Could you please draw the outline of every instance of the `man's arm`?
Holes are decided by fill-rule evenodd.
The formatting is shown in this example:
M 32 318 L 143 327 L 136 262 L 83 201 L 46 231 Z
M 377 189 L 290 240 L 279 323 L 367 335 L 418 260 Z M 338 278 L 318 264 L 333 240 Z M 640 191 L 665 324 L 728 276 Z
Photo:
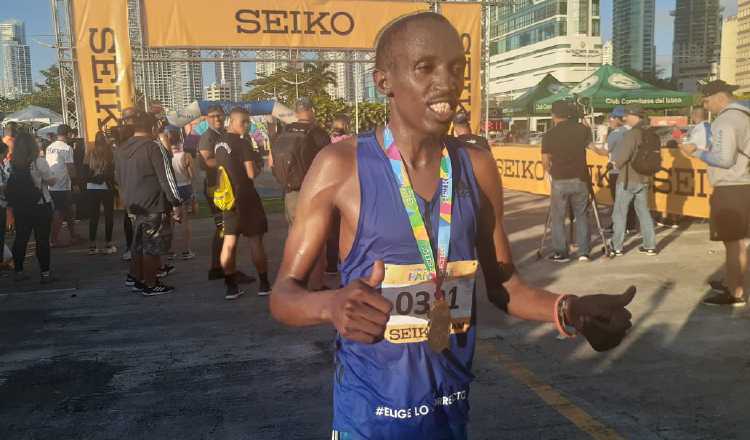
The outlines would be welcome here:
M 639 134 L 635 130 L 639 129 L 632 129 L 626 132 L 619 147 L 614 152 L 612 156 L 612 161 L 618 169 L 624 169 L 624 167 L 630 160 L 633 153 L 637 147 Z
M 736 164 L 739 150 L 738 147 L 738 139 L 735 128 L 728 122 L 718 128 L 711 150 L 703 150 L 695 155 L 707 164 L 714 167 L 726 169 L 730 168 Z
M 202 158 L 202 163 L 205 168 L 215 169 L 217 165 L 214 155 L 214 151 L 215 143 L 211 139 L 208 133 L 204 133 L 199 140 L 198 151 Z
M 181 205 L 181 200 L 177 191 L 176 179 L 172 168 L 171 159 L 164 148 L 154 142 L 153 147 L 148 149 L 149 157 L 162 190 L 171 205 L 176 207 Z
M 542 155 L 542 162 L 544 170 L 548 174 L 550 173 L 551 167 L 552 158 L 550 132 L 546 132 L 542 138 L 542 149 L 541 147 Z
M 554 321 L 554 305 L 559 295 L 527 285 L 514 269 L 510 245 L 504 228 L 503 219 L 504 213 L 501 177 L 491 156 L 486 152 L 474 148 L 469 150 L 475 174 L 481 195 L 481 204 L 479 216 L 479 228 L 477 238 L 477 250 L 486 281 L 488 297 L 492 303 L 514 316 L 524 319 L 543 321 Z
M 376 292 L 375 288 L 382 282 L 384 274 L 382 262 L 375 265 L 370 279 L 355 280 L 342 289 L 313 292 L 306 288 L 307 280 L 324 247 L 332 216 L 343 188 L 353 184 L 354 146 L 346 141 L 323 150 L 315 159 L 305 178 L 299 197 L 296 217 L 288 236 L 281 265 L 270 300 L 270 309 L 274 318 L 285 324 L 293 326 L 308 326 L 329 323 L 333 324 L 342 336 L 360 342 L 371 343 L 382 339 L 392 305 Z

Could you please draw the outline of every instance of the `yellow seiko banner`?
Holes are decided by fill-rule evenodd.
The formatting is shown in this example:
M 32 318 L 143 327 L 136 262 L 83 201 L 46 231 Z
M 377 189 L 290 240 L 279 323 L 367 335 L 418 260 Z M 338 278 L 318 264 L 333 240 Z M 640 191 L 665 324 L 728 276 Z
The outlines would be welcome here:
M 650 200 L 650 207 L 659 212 L 703 218 L 709 218 L 709 196 L 713 191 L 708 181 L 706 164 L 696 159 L 687 157 L 674 149 L 662 149 L 662 170 L 655 175 Z M 544 195 L 550 195 L 550 185 L 541 161 L 541 151 L 540 147 L 516 145 L 512 146 L 496 146 L 492 148 L 505 188 Z M 587 160 L 597 201 L 606 204 L 612 204 L 607 178 L 601 178 L 606 172 L 607 158 L 588 151 Z
M 219 48 L 234 47 L 334 49 L 372 49 L 381 30 L 395 19 L 415 12 L 428 10 L 429 5 L 425 2 L 362 0 L 244 0 L 240 2 L 233 0 L 143 0 L 146 42 L 150 47 L 196 47 Z
M 447 18 L 459 32 L 464 47 L 467 63 L 465 77 L 464 90 L 461 97 L 461 104 L 467 112 L 470 112 L 472 129 L 475 134 L 479 130 L 481 123 L 482 98 L 481 93 L 481 32 L 482 16 L 481 3 L 442 3 L 439 11 Z
M 82 110 L 82 119 L 85 124 L 85 133 L 81 132 L 87 141 L 93 142 L 97 131 L 103 131 L 108 127 L 116 125 L 123 109 L 133 105 L 132 55 L 129 41 L 127 1 L 122 0 L 114 1 L 92 0 L 71 0 L 73 24 L 72 28 L 77 56 Z

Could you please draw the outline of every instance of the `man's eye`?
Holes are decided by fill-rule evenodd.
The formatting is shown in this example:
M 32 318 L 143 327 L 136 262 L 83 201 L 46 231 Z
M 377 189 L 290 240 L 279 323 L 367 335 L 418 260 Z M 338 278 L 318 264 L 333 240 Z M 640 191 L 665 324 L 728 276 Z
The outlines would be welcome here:
M 432 70 L 432 65 L 426 63 L 422 63 L 417 65 L 417 70 L 426 72 Z

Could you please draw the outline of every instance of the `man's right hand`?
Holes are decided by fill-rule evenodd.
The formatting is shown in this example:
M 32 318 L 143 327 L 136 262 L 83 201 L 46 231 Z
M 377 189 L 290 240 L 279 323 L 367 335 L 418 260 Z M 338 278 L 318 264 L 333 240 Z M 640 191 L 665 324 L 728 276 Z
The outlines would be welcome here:
M 379 294 L 376 290 L 383 280 L 385 274 L 384 263 L 379 260 L 374 263 L 370 277 L 354 280 L 346 286 L 336 291 L 331 302 L 329 312 L 330 320 L 336 328 L 340 335 L 353 341 L 370 344 L 378 342 L 383 339 L 384 333 L 393 305 Z

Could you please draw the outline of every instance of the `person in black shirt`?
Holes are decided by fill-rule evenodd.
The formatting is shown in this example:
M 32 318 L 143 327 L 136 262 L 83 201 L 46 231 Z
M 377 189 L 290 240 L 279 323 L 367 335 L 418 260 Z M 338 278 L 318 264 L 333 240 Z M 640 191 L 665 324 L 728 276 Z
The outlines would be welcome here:
M 477 135 L 472 134 L 470 123 L 469 116 L 466 112 L 461 112 L 456 114 L 453 120 L 454 134 L 457 138 L 470 144 L 478 146 L 490 152 L 491 149 L 489 144 L 485 138 Z
M 270 292 L 270 283 L 268 279 L 268 264 L 263 242 L 263 236 L 268 230 L 267 220 L 261 200 L 255 188 L 253 180 L 256 175 L 256 167 L 262 160 L 259 154 L 252 149 L 249 141 L 241 136 L 246 135 L 250 120 L 248 112 L 241 108 L 235 108 L 230 113 L 228 132 L 221 137 L 214 150 L 217 169 L 222 166 L 226 170 L 235 198 L 234 209 L 223 212 L 224 236 L 220 261 L 225 277 L 226 290 L 225 299 L 236 299 L 244 293 L 238 286 L 236 266 L 236 249 L 239 235 L 243 235 L 249 238 L 252 258 L 260 280 L 258 296 L 267 296 Z
M 551 177 L 551 233 L 554 252 L 550 259 L 556 262 L 566 262 L 570 260 L 564 225 L 568 206 L 572 209 L 575 220 L 579 261 L 589 261 L 590 242 L 588 214 L 589 181 L 586 158 L 586 151 L 592 144 L 593 140 L 591 130 L 575 120 L 575 110 L 568 102 L 558 101 L 552 105 L 552 119 L 555 126 L 544 135 L 542 143 L 542 159 L 545 170 Z

